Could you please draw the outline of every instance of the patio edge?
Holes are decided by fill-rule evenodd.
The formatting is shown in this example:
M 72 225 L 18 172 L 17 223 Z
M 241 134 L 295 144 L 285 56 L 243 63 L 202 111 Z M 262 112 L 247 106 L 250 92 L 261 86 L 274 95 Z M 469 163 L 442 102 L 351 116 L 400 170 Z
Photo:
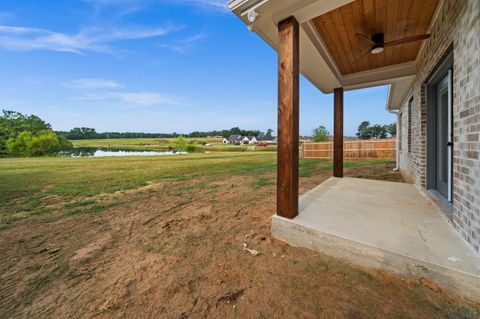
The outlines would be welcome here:
M 277 215 L 272 215 L 272 236 L 276 239 L 283 241 L 295 247 L 302 247 L 334 257 L 342 259 L 353 264 L 394 273 L 398 275 L 418 279 L 424 277 L 436 283 L 442 289 L 448 292 L 463 296 L 474 301 L 480 301 L 480 277 L 475 275 L 456 270 L 386 250 L 317 230 L 301 225 L 296 224 L 293 220 L 287 219 Z

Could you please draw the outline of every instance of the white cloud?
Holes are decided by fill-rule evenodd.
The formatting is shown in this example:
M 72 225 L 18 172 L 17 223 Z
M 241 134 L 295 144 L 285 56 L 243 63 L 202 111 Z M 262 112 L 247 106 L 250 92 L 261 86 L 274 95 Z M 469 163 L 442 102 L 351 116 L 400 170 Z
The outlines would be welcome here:
M 179 103 L 174 98 L 163 95 L 158 93 L 152 92 L 126 92 L 122 93 L 111 93 L 110 95 L 119 99 L 126 103 L 136 105 L 140 105 L 144 106 L 151 105 L 157 105 L 174 104 Z
M 199 5 L 207 7 L 210 7 L 221 10 L 228 10 L 227 6 L 227 2 L 224 0 L 188 0 L 193 3 L 197 3 Z
M 146 91 L 141 91 L 139 92 L 117 92 L 95 93 L 87 94 L 79 98 L 83 100 L 107 101 L 109 100 L 113 102 L 120 102 L 126 104 L 138 106 L 144 106 L 177 105 L 183 105 L 179 99 L 174 97 L 159 93 Z
M 191 51 L 199 42 L 207 37 L 204 33 L 199 33 L 199 34 L 192 36 L 176 42 L 172 44 L 160 44 L 159 47 L 169 49 L 174 51 L 178 53 L 185 53 Z
M 111 28 L 86 28 L 75 34 L 71 35 L 44 29 L 24 27 L 0 25 L 0 47 L 11 50 L 18 51 L 47 50 L 83 54 L 88 51 L 108 53 L 114 53 L 109 44 L 115 42 L 123 40 L 133 40 L 158 37 L 163 36 L 180 29 L 180 27 L 170 24 L 163 27 L 153 28 L 131 28 L 127 29 Z
M 146 2 L 142 0 L 84 0 L 84 2 L 90 3 L 98 13 L 106 7 L 115 7 L 120 10 L 117 14 L 117 17 L 120 17 L 135 13 L 144 9 L 145 9 Z
M 111 80 L 99 79 L 76 79 L 71 81 L 63 83 L 63 85 L 70 88 L 81 89 L 89 89 L 118 88 L 123 86 L 123 85 Z
M 226 12 L 230 10 L 228 9 L 227 4 L 227 0 L 163 0 L 170 3 L 179 4 L 196 5 L 194 6 L 201 7 L 207 9 L 212 9 L 218 11 Z
M 83 0 L 97 6 L 113 6 L 123 8 L 140 8 L 138 7 L 149 5 L 160 2 L 160 3 L 179 4 L 193 5 L 198 7 L 202 7 L 208 9 L 213 9 L 223 11 L 228 11 L 227 4 L 228 0 Z

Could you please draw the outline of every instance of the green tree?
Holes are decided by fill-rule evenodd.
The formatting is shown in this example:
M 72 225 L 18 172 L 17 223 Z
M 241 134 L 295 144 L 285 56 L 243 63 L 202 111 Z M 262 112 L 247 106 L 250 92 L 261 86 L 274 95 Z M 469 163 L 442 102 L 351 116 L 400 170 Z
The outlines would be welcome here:
M 386 132 L 391 136 L 396 136 L 396 132 L 397 126 L 396 128 L 396 123 L 390 123 L 392 124 L 385 125 Z
M 16 137 L 11 137 L 7 140 L 6 144 L 7 152 L 14 155 L 27 155 L 28 153 L 28 149 L 33 137 L 31 133 L 26 131 L 19 133 Z
M 386 126 L 378 125 L 380 124 L 375 124 L 369 128 L 369 133 L 372 139 L 385 139 L 387 136 Z
M 0 117 L 0 131 L 4 132 L 8 132 L 8 138 L 12 137 L 16 137 L 20 132 L 26 131 L 30 132 L 34 135 L 38 134 L 40 131 L 47 130 L 51 129 L 51 126 L 37 116 L 33 115 L 28 116 L 18 112 L 9 110 L 3 110 L 3 116 Z
M 388 136 L 389 132 L 395 133 L 396 129 L 395 123 L 388 125 L 383 125 L 376 124 L 371 126 L 369 121 L 363 121 L 359 126 L 356 135 L 359 139 L 384 139 Z
M 363 121 L 359 126 L 356 135 L 359 139 L 370 139 L 372 138 L 370 128 L 370 122 L 368 121 Z
M 180 152 L 185 152 L 187 148 L 188 143 L 184 136 L 182 135 L 181 135 L 175 139 L 173 143 L 173 148 L 174 146 L 175 151 Z
M 230 135 L 241 135 L 241 129 L 238 127 L 233 127 L 235 128 L 231 128 L 230 131 Z
M 53 132 L 50 125 L 37 116 L 33 115 L 28 116 L 15 111 L 11 111 L 3 110 L 3 116 L 0 116 L 0 153 L 18 155 L 43 155 L 52 154 L 63 150 L 67 150 L 74 147 L 69 141 Z
M 329 133 L 325 126 L 321 125 L 319 127 L 314 129 L 313 132 L 313 140 L 316 142 L 325 142 L 329 140 Z
M 267 131 L 265 135 L 265 136 L 270 137 L 272 137 L 273 130 L 271 129 L 267 129 Z
M 7 110 L 2 110 L 3 115 L 0 115 L 0 154 L 4 154 L 7 153 L 7 141 L 11 138 L 16 138 L 20 133 L 25 131 L 29 132 L 33 135 L 37 135 L 40 131 L 44 130 L 51 129 L 51 126 L 47 123 L 46 123 L 38 117 L 34 115 L 28 116 L 15 111 Z

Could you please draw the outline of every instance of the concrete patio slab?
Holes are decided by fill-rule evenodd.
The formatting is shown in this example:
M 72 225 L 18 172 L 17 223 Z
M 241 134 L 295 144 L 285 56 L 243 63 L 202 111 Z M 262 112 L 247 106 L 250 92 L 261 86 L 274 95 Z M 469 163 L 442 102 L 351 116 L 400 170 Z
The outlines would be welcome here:
M 434 204 L 424 196 L 411 184 L 398 183 L 352 178 L 331 178 L 300 198 L 300 214 L 292 220 L 275 215 L 272 219 L 272 236 L 294 246 L 308 248 L 364 266 L 393 272 L 403 276 L 419 278 L 424 277 L 436 283 L 445 290 L 462 295 L 474 300 L 480 300 L 480 256 L 465 242 L 445 219 Z

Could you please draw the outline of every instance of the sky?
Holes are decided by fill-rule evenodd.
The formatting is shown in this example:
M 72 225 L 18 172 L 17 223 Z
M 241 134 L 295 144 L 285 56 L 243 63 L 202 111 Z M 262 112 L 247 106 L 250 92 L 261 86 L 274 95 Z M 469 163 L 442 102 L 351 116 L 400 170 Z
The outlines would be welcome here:
M 226 0 L 61 0 L 56 1 L 16 0 L 0 2 L 0 109 L 7 109 L 37 115 L 51 124 L 55 130 L 69 130 L 75 127 L 93 127 L 99 132 L 109 131 L 130 132 L 172 132 L 183 133 L 227 129 L 238 126 L 244 129 L 276 130 L 277 112 L 277 53 L 254 33 L 249 32 L 244 24 L 225 7 Z M 346 135 L 354 135 L 360 123 L 366 119 L 373 124 L 387 124 L 395 121 L 395 116 L 385 111 L 387 86 L 345 92 L 344 129 Z M 300 134 L 311 135 L 314 128 L 324 124 L 331 133 L 333 129 L 333 94 L 322 94 L 302 76 L 300 87 Z

